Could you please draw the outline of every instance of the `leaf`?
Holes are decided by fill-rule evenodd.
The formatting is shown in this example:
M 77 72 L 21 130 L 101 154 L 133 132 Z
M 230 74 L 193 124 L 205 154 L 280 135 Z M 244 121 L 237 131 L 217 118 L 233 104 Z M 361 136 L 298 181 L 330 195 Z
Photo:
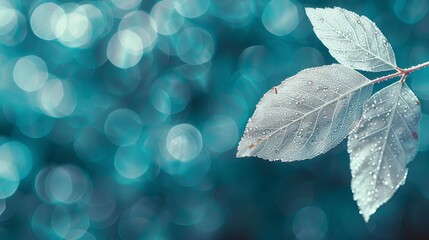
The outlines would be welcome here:
M 317 36 L 328 49 L 332 56 L 340 63 L 354 69 L 376 72 L 382 71 L 393 70 L 396 68 L 396 61 L 392 47 L 382 33 L 373 22 L 364 16 L 360 16 L 352 12 L 337 7 L 335 8 L 306 8 L 306 13 L 310 20 Z
M 362 107 L 364 103 L 369 97 L 372 91 L 372 86 L 370 81 L 358 72 L 342 65 L 336 64 L 314 68 L 306 69 L 287 79 L 278 86 L 267 92 L 259 102 L 253 115 L 249 120 L 239 145 L 237 155 L 238 157 L 255 156 L 270 160 L 292 161 L 297 160 L 309 159 L 326 152 L 341 142 L 356 124 L 361 115 Z
M 351 184 L 355 199 L 365 220 L 368 221 L 370 216 L 376 211 L 378 207 L 389 200 L 397 189 L 404 183 L 407 175 L 407 171 L 406 164 L 414 158 L 418 149 L 418 124 L 421 116 L 421 112 L 418 100 L 406 84 L 397 82 L 381 90 L 373 95 L 365 104 L 363 112 L 363 116 L 358 127 L 349 135 L 348 150 L 350 154 L 351 162 L 352 181 Z

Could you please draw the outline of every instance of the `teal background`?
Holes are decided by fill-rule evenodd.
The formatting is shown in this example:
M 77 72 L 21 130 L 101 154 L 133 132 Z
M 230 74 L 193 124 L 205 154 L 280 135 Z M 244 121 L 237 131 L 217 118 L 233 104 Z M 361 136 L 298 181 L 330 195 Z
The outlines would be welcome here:
M 255 158 L 235 158 L 236 148 L 247 121 L 261 96 L 284 79 L 306 68 L 335 62 L 313 32 L 303 7 L 342 7 L 373 19 L 394 48 L 398 65 L 405 68 L 429 60 L 429 0 L 357 1 L 210 0 L 120 1 L 60 1 L 54 2 L 67 12 L 87 4 L 94 6 L 78 13 L 91 20 L 92 28 L 85 28 L 85 21 L 70 26 L 70 30 L 85 30 L 90 39 L 83 44 L 77 34 L 45 40 L 46 21 L 55 14 L 44 14 L 36 25 L 31 25 L 31 17 L 36 8 L 47 1 L 14 1 L 0 0 L 0 14 L 0 19 L 11 24 L 0 24 L 0 239 L 306 239 L 429 239 L 429 161 L 429 68 L 411 74 L 407 81 L 420 99 L 423 113 L 420 136 L 421 144 L 415 160 L 409 164 L 409 173 L 405 185 L 365 223 L 354 201 L 350 187 L 351 178 L 345 141 L 327 153 L 311 160 L 290 163 L 270 162 Z M 138 9 L 149 14 L 163 27 L 155 31 L 150 23 L 139 18 L 128 24 L 148 32 L 128 32 L 121 45 L 113 44 L 122 19 Z M 45 73 L 47 81 L 41 83 L 39 89 L 25 90 L 19 84 L 35 77 Z M 31 57 L 36 69 L 17 63 L 27 55 L 36 55 L 46 66 Z M 385 73 L 364 73 L 368 77 L 375 78 Z M 388 84 L 380 83 L 376 90 Z

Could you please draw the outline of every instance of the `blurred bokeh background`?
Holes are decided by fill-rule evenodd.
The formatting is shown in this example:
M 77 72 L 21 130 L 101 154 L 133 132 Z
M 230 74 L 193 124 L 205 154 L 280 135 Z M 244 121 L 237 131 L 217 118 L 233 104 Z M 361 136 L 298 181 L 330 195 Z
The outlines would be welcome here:
M 314 34 L 304 12 L 304 7 L 342 7 L 368 17 L 376 23 L 394 47 L 399 67 L 407 67 L 429 60 L 429 0 L 366 1 L 362 0 L 333 1 L 297 0 L 116 0 L 90 1 L 0 0 L 0 239 L 242 239 L 291 239 L 308 240 L 331 239 L 429 239 L 429 233 L 429 83 L 429 68 L 410 75 L 408 82 L 422 102 L 421 141 L 418 157 L 409 165 L 408 179 L 389 202 L 381 207 L 366 225 L 351 194 L 349 160 L 344 142 L 326 154 L 311 160 L 291 163 L 270 162 L 255 158 L 235 159 L 236 148 L 246 123 L 262 94 L 283 80 L 303 69 L 335 62 Z M 374 78 L 381 74 L 365 74 Z

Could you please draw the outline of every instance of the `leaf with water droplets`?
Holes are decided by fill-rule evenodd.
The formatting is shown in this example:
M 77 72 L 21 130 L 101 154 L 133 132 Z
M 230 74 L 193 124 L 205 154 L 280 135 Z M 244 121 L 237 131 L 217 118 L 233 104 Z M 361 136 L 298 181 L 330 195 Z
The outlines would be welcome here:
M 314 68 L 306 69 L 287 79 L 278 86 L 267 92 L 259 102 L 253 115 L 249 120 L 239 145 L 237 155 L 238 157 L 255 156 L 270 160 L 276 160 L 289 161 L 309 159 L 326 152 L 341 142 L 349 133 L 356 124 L 361 115 L 362 106 L 372 93 L 372 83 L 357 71 L 341 65 L 335 64 Z
M 396 61 L 392 47 L 382 33 L 375 24 L 365 16 L 360 16 L 352 12 L 337 7 L 335 8 L 306 8 L 306 13 L 310 20 L 317 36 L 328 49 L 332 56 L 340 63 L 355 69 L 376 72 L 396 69 Z
M 401 82 L 396 82 L 374 94 L 364 105 L 363 115 L 359 125 L 349 136 L 348 149 L 350 155 L 351 161 L 350 165 L 352 174 L 352 180 L 351 184 L 354 197 L 365 220 L 368 221 L 370 216 L 376 211 L 378 207 L 388 201 L 394 193 L 405 181 L 407 174 L 406 164 L 414 158 L 418 149 L 418 124 L 421 117 L 421 111 L 416 97 L 406 84 Z

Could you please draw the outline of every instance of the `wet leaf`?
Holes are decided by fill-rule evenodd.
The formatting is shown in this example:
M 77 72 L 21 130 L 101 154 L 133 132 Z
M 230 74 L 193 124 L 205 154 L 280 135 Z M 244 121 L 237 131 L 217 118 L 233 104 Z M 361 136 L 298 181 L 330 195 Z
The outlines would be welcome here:
M 332 56 L 340 63 L 355 69 L 376 72 L 396 69 L 396 61 L 392 47 L 382 33 L 373 22 L 364 16 L 360 16 L 352 12 L 337 7 L 335 8 L 306 8 L 306 12 L 314 28 L 315 33 L 322 42 L 329 50 Z
M 361 116 L 362 106 L 369 97 L 372 91 L 372 86 L 370 81 L 358 72 L 342 65 L 336 64 L 325 66 L 303 70 L 294 76 L 287 79 L 278 86 L 267 92 L 259 102 L 253 115 L 249 120 L 238 148 L 237 157 L 256 156 L 270 160 L 276 160 L 289 161 L 309 159 L 326 152 L 337 145 L 347 136 Z
M 377 209 L 381 205 L 389 200 L 397 189 L 404 183 L 407 175 L 407 170 L 406 166 L 416 155 L 418 148 L 418 124 L 421 117 L 421 111 L 416 97 L 405 83 L 397 82 L 389 86 L 374 94 L 365 104 L 362 118 L 358 127 L 349 135 L 348 150 L 351 158 L 352 184 L 352 190 L 356 201 L 365 220 L 368 221 L 370 217 Z

